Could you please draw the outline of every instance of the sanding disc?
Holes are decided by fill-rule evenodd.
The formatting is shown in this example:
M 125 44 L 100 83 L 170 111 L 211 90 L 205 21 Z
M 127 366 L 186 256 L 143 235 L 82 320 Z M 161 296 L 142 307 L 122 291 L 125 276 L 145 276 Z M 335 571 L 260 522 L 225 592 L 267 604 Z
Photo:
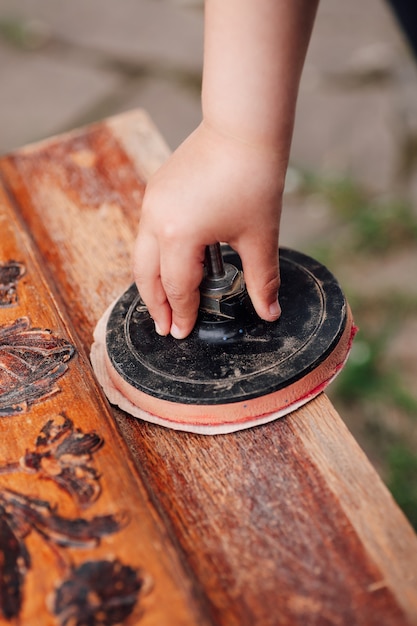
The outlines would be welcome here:
M 280 249 L 280 270 L 281 276 L 280 299 L 282 314 L 279 320 L 272 323 L 263 321 L 249 308 L 239 320 L 226 320 L 202 313 L 191 335 L 182 341 L 169 336 L 163 338 L 155 333 L 153 321 L 133 284 L 114 305 L 108 318 L 106 332 L 106 367 L 113 385 L 134 405 L 162 419 L 163 424 L 194 431 L 193 425 L 209 426 L 209 432 L 227 432 L 268 420 L 263 416 L 277 412 L 281 415 L 304 403 L 319 393 L 338 372 L 346 359 L 355 332 L 350 311 L 338 282 L 324 266 L 306 255 L 289 249 Z M 239 256 L 227 246 L 223 251 L 224 260 L 241 268 Z

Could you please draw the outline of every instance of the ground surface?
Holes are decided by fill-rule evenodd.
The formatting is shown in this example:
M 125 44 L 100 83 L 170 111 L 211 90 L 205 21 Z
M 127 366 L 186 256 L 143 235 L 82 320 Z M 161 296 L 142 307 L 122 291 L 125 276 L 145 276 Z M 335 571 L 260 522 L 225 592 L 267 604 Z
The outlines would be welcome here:
M 337 407 L 411 519 L 417 526 L 417 250 L 417 66 L 395 21 L 383 0 L 322 0 L 302 80 L 286 195 L 281 243 L 311 253 L 326 262 L 343 284 L 360 329 L 349 364 L 330 393 Z M 199 90 L 202 60 L 203 15 L 200 2 L 172 0 L 36 0 L 3 0 L 0 7 L 0 154 L 45 137 L 136 107 L 146 107 L 173 150 L 200 120 Z

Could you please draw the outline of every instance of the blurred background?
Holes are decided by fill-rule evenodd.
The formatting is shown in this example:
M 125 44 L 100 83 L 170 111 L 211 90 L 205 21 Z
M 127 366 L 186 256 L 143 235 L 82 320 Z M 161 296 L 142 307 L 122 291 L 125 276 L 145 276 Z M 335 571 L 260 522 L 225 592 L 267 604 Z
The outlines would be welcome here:
M 299 249 L 322 260 L 337 276 L 348 297 L 360 330 L 354 343 L 351 359 L 329 392 L 335 406 L 413 524 L 417 527 L 417 62 L 385 0 L 322 0 L 302 79 L 293 144 L 285 194 L 281 244 Z M 200 121 L 203 13 L 199 0 L 0 0 L 0 153 L 139 106 L 147 110 L 173 150 Z

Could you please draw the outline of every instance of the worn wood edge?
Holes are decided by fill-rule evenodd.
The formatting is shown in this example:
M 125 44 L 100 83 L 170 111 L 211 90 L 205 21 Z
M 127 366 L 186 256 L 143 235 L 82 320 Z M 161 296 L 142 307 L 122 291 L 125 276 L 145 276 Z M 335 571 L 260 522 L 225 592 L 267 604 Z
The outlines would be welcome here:
M 149 177 L 170 155 L 170 149 L 145 109 L 136 108 L 115 116 L 94 122 L 87 126 L 91 128 L 107 125 L 122 144 L 125 149 L 145 178 Z M 17 153 L 21 155 L 30 155 L 44 149 L 53 143 L 65 141 L 77 136 L 84 127 L 73 129 L 63 133 L 53 134 L 45 138 L 30 143 L 13 150 L 7 154 L 0 155 L 0 160 L 6 159 L 11 155 Z
M 151 119 L 147 112 L 142 109 L 135 109 L 123 114 L 109 118 L 104 122 L 124 148 L 137 169 L 143 176 L 146 180 L 170 156 L 170 151 L 168 146 Z
M 409 522 L 394 500 L 391 494 L 352 435 L 326 395 L 322 394 L 316 400 L 292 415 L 293 425 L 310 458 L 326 477 L 328 486 L 339 499 L 341 506 L 373 560 L 383 575 L 379 588 L 388 587 L 393 590 L 398 602 L 413 624 L 417 624 L 417 537 Z M 308 412 L 308 423 L 305 418 Z
M 294 431 L 296 436 L 310 454 L 311 448 L 313 461 L 327 479 L 333 492 L 339 497 L 344 509 L 352 520 L 358 533 L 365 545 L 368 545 L 368 535 L 374 533 L 368 518 L 364 524 L 359 515 L 352 515 L 350 510 L 353 499 L 353 509 L 355 505 L 354 493 L 344 477 L 344 466 L 339 455 L 336 450 L 333 456 L 326 453 L 327 448 L 325 422 L 321 424 L 319 430 L 307 429 L 305 423 L 297 424 L 297 416 L 301 419 L 309 415 L 313 406 L 320 406 L 315 423 L 319 423 L 322 411 L 329 412 L 329 404 L 322 406 L 325 396 L 320 396 L 314 403 L 297 412 L 290 418 L 294 420 Z M 398 522 L 398 525 L 394 524 L 394 528 L 390 525 L 386 528 L 385 537 L 372 537 L 376 547 L 372 548 L 372 558 L 381 561 L 384 570 L 391 565 L 388 554 L 392 554 L 394 559 L 398 548 L 397 541 L 392 540 L 406 527 L 405 536 L 411 541 L 410 550 L 406 554 L 410 567 L 413 562 L 415 550 L 415 538 L 412 532 L 410 540 L 410 530 L 408 525 L 384 487 L 381 492 L 381 501 L 388 507 L 384 510 L 389 513 L 383 518 L 384 526 L 392 511 L 396 511 L 393 516 Z M 332 426 L 337 437 L 341 429 L 341 420 L 330 404 L 333 422 Z M 401 585 L 405 583 L 408 594 L 411 584 L 404 580 L 404 576 L 400 576 L 400 580 L 389 583 L 394 584 L 397 597 L 397 591 L 402 592 Z M 352 443 L 348 447 L 354 455 L 358 454 L 352 451 L 358 447 L 349 433 L 345 432 L 341 439 L 350 439 Z M 411 603 L 407 600 L 407 611 L 415 621 L 415 612 L 411 605 L 415 606 L 411 598 Z M 360 453 L 359 458 L 359 465 L 369 469 L 369 461 Z M 379 481 L 381 488 L 383 486 L 377 475 L 371 472 L 373 481 Z M 379 506 L 374 505 L 376 517 L 378 519 Z M 362 475 L 368 475 L 368 471 L 363 471 Z M 377 555 L 382 550 L 383 557 Z
M 201 593 L 191 580 L 190 576 L 163 524 L 140 479 L 129 449 L 118 428 L 106 400 L 100 392 L 84 349 L 71 322 L 65 314 L 65 307 L 51 279 L 41 266 L 41 258 L 20 218 L 14 213 L 6 193 L 0 183 L 0 221 L 6 220 L 8 233 L 16 233 L 0 242 L 0 262 L 8 261 L 7 257 L 18 258 L 26 267 L 25 282 L 34 290 L 45 305 L 38 314 L 25 305 L 29 298 L 25 296 L 21 306 L 0 310 L 0 318 L 2 322 L 27 315 L 35 328 L 51 328 L 69 341 L 76 349 L 76 357 L 70 365 L 70 370 L 79 372 L 88 391 L 91 411 L 96 416 L 91 423 L 83 417 L 83 426 L 91 426 L 94 431 L 106 431 L 113 443 L 112 452 L 117 451 L 118 467 L 125 480 L 125 487 L 115 495 L 107 490 L 106 499 L 111 511 L 129 510 L 128 526 L 136 527 L 136 533 L 129 532 L 131 540 L 138 536 L 143 546 L 139 552 L 149 551 L 159 563 L 157 569 L 163 572 L 164 582 L 149 578 L 150 596 L 154 594 L 154 583 L 160 585 L 157 594 L 159 601 L 144 599 L 145 614 L 140 616 L 141 624 L 159 624 L 163 614 L 172 624 L 207 624 L 206 616 L 201 612 Z M 47 400 L 49 409 L 38 403 L 28 407 L 29 423 L 46 421 L 49 413 L 66 413 L 69 408 L 61 406 L 59 401 L 65 396 L 77 398 L 76 391 L 68 391 L 70 382 L 59 382 L 62 392 L 51 400 Z M 135 564 L 139 567 L 140 554 L 135 556 L 136 547 L 120 549 L 124 540 L 117 537 L 111 542 L 112 548 L 105 546 L 100 554 L 122 553 L 131 555 Z M 49 616 L 39 614 L 35 623 L 33 615 L 30 619 L 30 626 L 52 624 Z M 11 239 L 21 242 L 16 254 L 4 253 L 5 248 L 13 247 Z M 112 463 L 102 472 L 101 479 L 106 481 L 106 474 L 112 471 Z M 135 510 L 148 519 L 136 518 L 133 514 Z M 37 592 L 32 581 L 28 581 L 33 594 Z M 171 603 L 168 607 L 163 601 L 171 595 Z M 27 624 L 24 617 L 18 623 Z M 100 509 L 107 510 L 100 502 Z M 91 550 L 84 552 L 88 557 Z M 148 566 L 144 564 L 145 575 Z M 81 424 L 75 422 L 76 429 Z M 20 291 L 24 291 L 25 287 L 20 287 Z M 3 418 L 2 425 L 7 424 Z M 100 429 L 97 415 L 100 420 Z

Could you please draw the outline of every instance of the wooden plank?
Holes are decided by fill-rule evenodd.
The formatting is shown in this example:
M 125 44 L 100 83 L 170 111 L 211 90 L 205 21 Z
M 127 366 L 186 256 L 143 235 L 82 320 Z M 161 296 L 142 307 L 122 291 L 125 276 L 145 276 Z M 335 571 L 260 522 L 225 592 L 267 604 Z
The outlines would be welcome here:
M 152 499 L 171 533 L 175 534 L 191 571 L 207 597 L 210 615 L 217 625 L 328 624 L 388 625 L 417 624 L 416 576 L 417 572 L 417 538 L 327 398 L 323 394 L 303 408 L 274 423 L 228 436 L 206 437 L 170 431 L 135 420 L 117 410 L 113 412 L 136 459 L 138 469 Z M 136 111 L 30 148 L 1 160 L 3 176 L 60 290 L 65 306 L 86 350 L 90 344 L 94 325 L 107 306 L 130 282 L 130 257 L 145 179 L 167 152 L 144 112 Z
M 111 624 L 115 623 L 161 625 L 207 623 L 199 608 L 192 585 L 134 469 L 128 450 L 100 393 L 83 349 L 59 303 L 59 296 L 51 291 L 31 242 L 0 186 L 0 590 L 0 622 L 34 626 L 58 624 Z

